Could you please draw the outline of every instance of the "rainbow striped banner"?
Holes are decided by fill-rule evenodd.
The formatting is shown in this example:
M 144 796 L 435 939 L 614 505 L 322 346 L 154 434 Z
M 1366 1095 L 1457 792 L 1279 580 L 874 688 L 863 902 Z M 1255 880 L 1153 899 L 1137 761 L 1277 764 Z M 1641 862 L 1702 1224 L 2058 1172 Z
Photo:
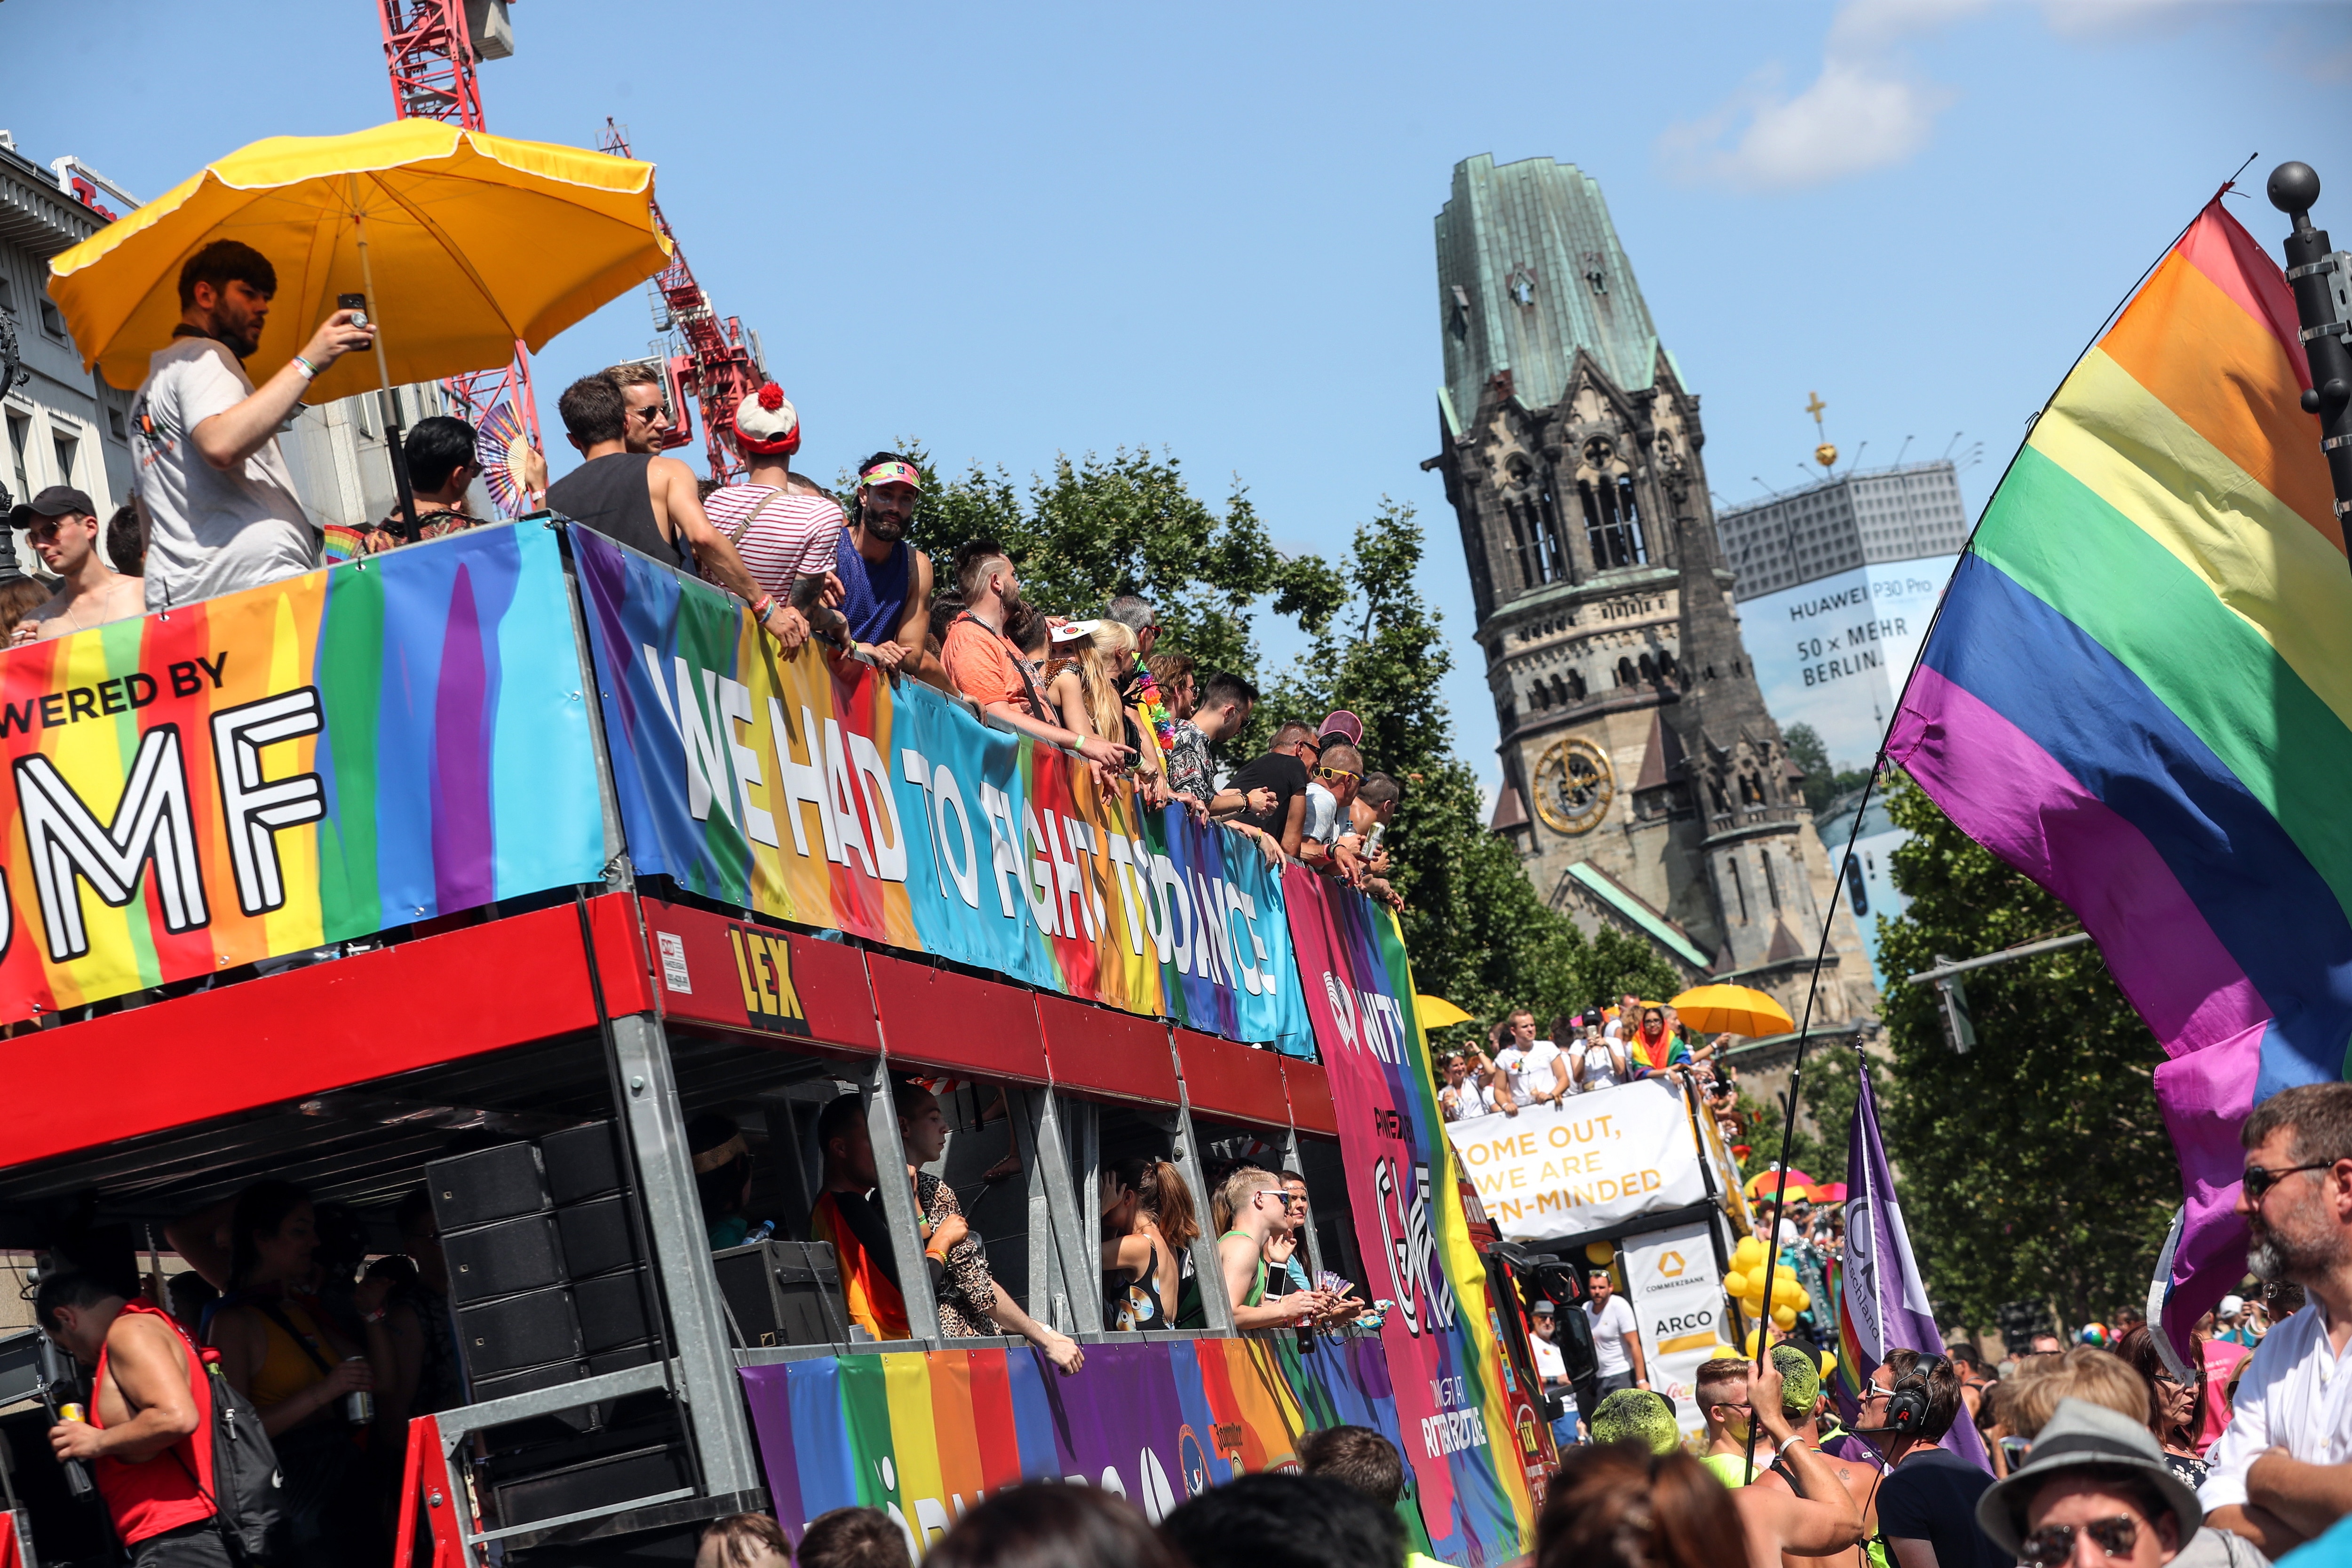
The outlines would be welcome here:
M 597 671 L 618 801 L 635 867 L 726 903 L 972 964 L 1050 989 L 1304 1056 L 1313 1048 L 1291 953 L 1281 886 L 1249 842 L 1222 829 L 1200 829 L 1182 810 L 1140 811 L 1129 786 L 1102 791 L 1088 768 L 1059 749 L 982 722 L 968 707 L 921 683 L 832 656 L 814 640 L 784 658 L 737 599 L 585 529 L 570 531 Z
M 1441 1557 L 1472 1563 L 1513 1558 L 1532 1547 L 1535 1511 L 1552 1454 L 1548 1425 L 1535 1415 L 1532 1392 L 1518 1384 L 1503 1347 L 1484 1259 L 1469 1237 L 1458 1166 L 1442 1119 L 1402 935 L 1392 916 L 1355 891 L 1294 867 L 1286 889 L 1302 981 L 1338 1114 L 1350 1210 L 1368 1271 L 1364 1294 L 1393 1302 L 1381 1326 L 1422 1517 Z
M 1966 832 L 2074 909 L 2170 1059 L 2156 1069 L 2157 1092 L 2182 1163 L 2189 1217 L 2163 1318 L 2174 1342 L 2242 1276 L 2246 1232 L 2233 1215 L 2241 1158 L 2235 1130 L 2253 1103 L 2284 1087 L 2342 1078 L 2352 1025 L 2352 825 L 2341 782 L 2352 772 L 2352 583 L 2315 420 L 2298 406 L 2309 378 L 2284 275 L 2215 198 L 2061 387 L 1986 510 L 1890 734 L 1888 751 Z
M 1026 1479 L 1051 1479 L 1099 1485 L 1135 1500 L 1155 1523 L 1181 1502 L 1242 1473 L 1295 1466 L 1297 1439 L 1307 1430 L 1338 1425 L 1361 1425 L 1400 1440 L 1393 1394 L 1380 1342 L 1369 1338 L 1322 1339 L 1310 1355 L 1284 1342 L 1208 1338 L 1190 1341 L 1109 1342 L 1087 1345 L 1083 1371 L 1065 1378 L 1034 1350 L 997 1348 L 824 1356 L 741 1371 L 777 1519 L 795 1540 L 816 1516 L 845 1505 L 883 1508 L 899 1523 L 918 1554 L 983 1495 Z
M 535 526 L 483 530 L 0 654 L 0 823 L 5 830 L 0 909 L 0 1020 L 20 1019 L 371 933 L 541 889 L 598 880 L 607 858 L 572 606 L 554 532 Z

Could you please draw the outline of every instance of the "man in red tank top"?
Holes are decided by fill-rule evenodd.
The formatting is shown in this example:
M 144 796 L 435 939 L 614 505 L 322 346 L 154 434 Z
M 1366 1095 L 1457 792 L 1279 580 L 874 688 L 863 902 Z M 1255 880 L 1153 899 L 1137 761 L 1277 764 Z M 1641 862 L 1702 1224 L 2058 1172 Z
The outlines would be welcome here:
M 134 1568 L 229 1568 L 230 1559 L 206 1497 L 212 1492 L 211 1391 L 201 1358 L 171 1318 L 144 1300 L 131 1301 L 84 1274 L 64 1272 L 42 1279 L 36 1298 L 37 1319 L 50 1338 L 94 1373 L 87 1420 L 54 1425 L 48 1436 L 58 1458 L 87 1461 Z

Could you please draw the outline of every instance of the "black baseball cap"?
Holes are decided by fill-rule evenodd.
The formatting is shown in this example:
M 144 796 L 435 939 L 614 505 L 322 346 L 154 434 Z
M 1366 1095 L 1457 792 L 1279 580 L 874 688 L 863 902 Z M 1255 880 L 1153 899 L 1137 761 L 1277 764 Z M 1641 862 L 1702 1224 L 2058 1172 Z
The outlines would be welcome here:
M 98 510 L 87 493 L 68 486 L 56 485 L 44 489 L 28 502 L 17 505 L 11 510 L 8 520 L 10 528 L 21 530 L 30 528 L 36 516 L 51 519 L 69 514 L 98 515 Z

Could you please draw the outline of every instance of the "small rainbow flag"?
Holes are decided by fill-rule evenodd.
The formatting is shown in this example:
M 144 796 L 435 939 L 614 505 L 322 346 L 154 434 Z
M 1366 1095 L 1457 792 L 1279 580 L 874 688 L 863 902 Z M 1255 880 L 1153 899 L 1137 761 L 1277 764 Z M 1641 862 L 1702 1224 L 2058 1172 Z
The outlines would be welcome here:
M 2343 809 L 2343 779 L 2352 775 L 2352 581 L 2315 421 L 2298 403 L 2310 381 L 2284 276 L 2215 196 L 2065 380 L 2000 484 L 1959 564 L 1886 748 L 1964 831 L 2074 909 L 2168 1057 L 2155 1083 L 2183 1169 L 2189 1217 L 2163 1318 L 2174 1342 L 2242 1276 L 2246 1234 L 2232 1213 L 2241 1159 L 2235 1131 L 2252 1104 L 2283 1088 L 2342 1078 L 2352 1023 L 2352 820 Z

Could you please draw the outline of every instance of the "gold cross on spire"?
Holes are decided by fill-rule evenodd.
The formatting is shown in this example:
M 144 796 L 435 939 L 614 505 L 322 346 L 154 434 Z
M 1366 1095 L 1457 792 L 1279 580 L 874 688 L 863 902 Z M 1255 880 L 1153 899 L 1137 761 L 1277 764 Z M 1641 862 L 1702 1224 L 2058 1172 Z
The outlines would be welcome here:
M 1819 398 L 1817 392 L 1811 392 L 1809 395 L 1809 401 L 1805 410 L 1815 418 L 1818 431 L 1822 426 L 1822 416 L 1827 405 Z

